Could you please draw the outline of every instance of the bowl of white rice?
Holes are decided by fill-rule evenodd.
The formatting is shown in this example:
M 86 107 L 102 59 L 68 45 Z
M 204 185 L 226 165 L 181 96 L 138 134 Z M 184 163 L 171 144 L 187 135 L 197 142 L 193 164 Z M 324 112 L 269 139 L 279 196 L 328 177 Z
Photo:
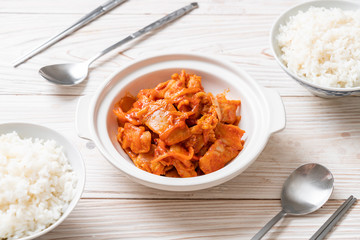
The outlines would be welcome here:
M 16 239 L 25 240 L 37 238 L 53 229 L 63 222 L 72 211 L 82 195 L 85 183 L 85 168 L 83 160 L 78 150 L 65 137 L 53 130 L 39 125 L 24 123 L 4 123 L 0 125 L 0 240 L 9 240 Z
M 271 31 L 271 47 L 275 58 L 278 63 L 286 73 L 312 93 L 321 97 L 360 96 L 360 4 L 356 2 L 344 1 L 329 1 L 322 0 L 306 2 L 293 7 L 285 12 L 276 20 Z

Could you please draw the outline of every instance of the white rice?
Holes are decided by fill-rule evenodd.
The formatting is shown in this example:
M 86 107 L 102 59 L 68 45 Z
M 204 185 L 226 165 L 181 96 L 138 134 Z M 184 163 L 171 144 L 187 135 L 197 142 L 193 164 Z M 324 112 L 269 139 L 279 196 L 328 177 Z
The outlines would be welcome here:
M 306 79 L 310 82 L 323 86 L 330 87 L 351 88 L 360 86 L 360 10 L 354 11 L 344 11 L 338 8 L 333 8 L 329 9 L 316 7 L 311 7 L 308 11 L 304 12 L 300 11 L 297 15 L 291 17 L 285 25 L 280 26 L 279 33 L 277 37 L 278 43 L 280 48 L 283 53 L 281 57 L 288 69 L 297 75 Z
M 11 133 L 0 135 L 0 239 L 16 239 L 34 234 L 43 230 L 58 220 L 72 199 L 75 193 L 76 180 L 76 176 L 62 150 L 54 140 L 30 139 L 21 139 L 17 133 Z

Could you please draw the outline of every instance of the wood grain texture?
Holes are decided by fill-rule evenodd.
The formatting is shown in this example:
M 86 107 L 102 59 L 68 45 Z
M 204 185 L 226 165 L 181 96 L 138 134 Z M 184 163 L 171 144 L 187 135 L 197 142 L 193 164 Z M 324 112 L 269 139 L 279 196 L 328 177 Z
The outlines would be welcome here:
M 149 200 L 87 199 L 81 201 L 74 211 L 64 223 L 56 229 L 40 239 L 143 239 L 249 239 L 274 215 L 280 210 L 280 204 L 278 200 L 269 200 L 265 202 L 261 200 L 230 200 L 226 201 L 216 200 Z M 287 216 L 276 225 L 263 239 L 271 240 L 282 239 L 309 239 L 336 209 L 341 205 L 342 201 L 331 200 L 323 208 L 314 213 L 304 216 Z M 329 235 L 329 239 L 348 240 L 360 239 L 360 237 L 354 237 L 360 227 L 360 205 L 355 205 Z
M 271 26 L 279 14 L 302 0 L 199 0 L 200 7 L 184 17 L 157 31 L 147 35 L 105 56 L 94 63 L 88 79 L 82 84 L 72 87 L 61 87 L 50 84 L 39 76 L 38 69 L 44 65 L 67 62 L 79 62 L 92 56 L 104 48 L 153 21 L 191 2 L 183 0 L 175 1 L 153 0 L 130 0 L 15 69 L 10 66 L 12 61 L 62 30 L 106 0 L 53 1 L 45 0 L 2 0 L 0 12 L 0 123 L 17 121 L 41 124 L 63 133 L 80 151 L 86 164 L 87 181 L 82 199 L 67 220 L 53 231 L 40 238 L 44 240 L 59 239 L 249 239 L 273 216 L 279 211 L 281 206 L 279 198 L 282 185 L 289 174 L 300 165 L 310 162 L 321 163 L 331 170 L 335 178 L 335 188 L 330 201 L 315 213 L 301 217 L 287 217 L 273 228 L 263 239 L 308 239 L 350 194 L 360 197 L 360 98 L 321 99 L 313 96 L 284 73 L 276 63 L 269 48 L 269 34 Z M 231 61 L 246 71 L 261 85 L 276 90 L 281 94 L 287 112 L 287 125 L 284 131 L 273 135 L 259 158 L 246 171 L 229 181 L 213 188 L 191 192 L 169 192 L 152 189 L 133 182 L 124 174 L 107 162 L 97 149 L 93 142 L 77 138 L 74 121 L 76 106 L 79 96 L 91 94 L 114 72 L 133 60 L 150 54 L 169 52 L 193 52 L 213 54 Z M 357 203 L 328 236 L 327 239 L 349 240 L 360 239 L 360 209 Z
M 299 0 L 278 0 L 275 2 L 271 3 L 261 0 L 198 0 L 199 7 L 194 14 L 201 15 L 232 15 L 257 14 L 261 15 L 274 14 L 278 14 L 283 11 L 292 6 L 303 1 Z M 73 13 L 82 14 L 89 12 L 106 1 L 102 0 L 91 0 L 93 1 L 80 0 L 74 1 L 66 0 L 55 2 L 44 0 L 40 0 L 33 2 L 25 0 L 20 0 L 16 2 L 9 0 L 2 0 L 2 8 L 0 9 L 0 13 L 30 13 L 37 14 L 41 13 L 48 14 L 69 14 Z M 165 2 L 161 0 L 129 0 L 118 7 L 111 12 L 111 14 L 132 15 L 137 15 L 166 14 L 188 4 L 193 1 L 186 0 L 168 1 Z M 20 4 L 22 8 L 18 8 Z
M 55 90 L 58 94 L 71 95 L 76 95 L 93 93 L 99 85 L 113 73 L 133 60 L 143 56 L 164 52 L 195 52 L 213 54 L 233 62 L 248 73 L 263 86 L 275 88 L 284 96 L 310 96 L 310 94 L 282 71 L 273 58 L 269 46 L 269 30 L 277 15 L 194 15 L 195 11 L 179 20 L 157 31 L 143 37 L 105 56 L 94 63 L 87 81 L 71 88 L 55 87 L 45 81 L 38 73 L 38 69 L 45 65 L 60 63 L 75 62 L 86 60 L 101 50 L 160 17 L 162 15 L 145 15 L 140 18 L 136 15 L 106 15 L 101 20 L 94 22 L 63 40 L 47 50 L 31 59 L 25 64 L 15 69 L 10 67 L 12 62 L 18 57 L 32 49 L 63 29 L 80 16 L 68 13 L 65 20 L 61 14 L 21 14 L 21 18 L 16 14 L 7 14 L 3 15 L 4 20 L 1 29 L 2 42 L 0 49 L 4 57 L 0 59 L 0 73 L 4 87 L 0 89 L 0 93 L 33 94 L 52 94 Z

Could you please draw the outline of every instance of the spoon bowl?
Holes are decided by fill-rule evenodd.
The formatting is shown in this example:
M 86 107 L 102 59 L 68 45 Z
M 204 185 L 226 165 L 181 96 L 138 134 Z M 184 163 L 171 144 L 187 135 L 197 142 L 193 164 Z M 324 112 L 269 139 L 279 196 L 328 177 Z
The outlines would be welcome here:
M 82 62 L 84 63 L 63 64 L 59 64 L 51 65 L 43 67 L 39 70 L 40 75 L 49 81 L 56 84 L 65 85 L 73 85 L 81 83 L 87 76 L 88 74 L 88 67 L 89 67 L 87 62 Z
M 287 179 L 284 184 L 281 196 L 282 208 L 287 214 L 296 215 L 304 215 L 318 210 L 329 198 L 333 190 L 334 178 L 330 171 L 322 165 L 311 163 L 302 166 L 295 170 Z
M 333 191 L 334 178 L 330 171 L 322 165 L 313 163 L 303 165 L 298 168 L 288 177 L 283 186 L 281 197 L 282 210 L 265 225 L 251 240 L 259 240 L 283 217 L 287 215 L 304 215 L 318 210 L 321 206 L 327 202 Z

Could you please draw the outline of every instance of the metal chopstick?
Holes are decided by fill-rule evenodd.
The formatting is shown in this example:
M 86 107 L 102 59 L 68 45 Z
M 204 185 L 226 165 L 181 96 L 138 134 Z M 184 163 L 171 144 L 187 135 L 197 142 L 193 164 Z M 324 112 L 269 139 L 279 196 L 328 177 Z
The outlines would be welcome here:
M 60 40 L 74 32 L 87 24 L 105 13 L 109 12 L 112 9 L 116 7 L 122 3 L 126 1 L 127 0 L 111 0 L 107 2 L 106 2 L 84 16 L 71 26 L 62 32 L 54 36 L 31 51 L 20 57 L 13 62 L 13 67 L 16 67 L 32 57 L 47 48 L 51 46 Z
M 345 214 L 349 209 L 356 201 L 358 199 L 354 198 L 352 195 L 331 215 L 331 216 L 319 229 L 310 239 L 311 240 L 320 240 L 324 238 L 332 229 L 335 225 Z

